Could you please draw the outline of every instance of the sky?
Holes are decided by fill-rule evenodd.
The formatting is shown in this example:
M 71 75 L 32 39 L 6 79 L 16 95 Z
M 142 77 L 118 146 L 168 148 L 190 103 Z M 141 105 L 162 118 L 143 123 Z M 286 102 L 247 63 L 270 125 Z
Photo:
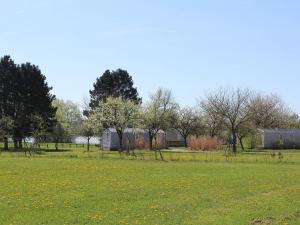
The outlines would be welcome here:
M 271 93 L 280 95 L 296 112 L 300 113 L 299 91 L 300 77 L 300 1 L 286 0 L 154 0 L 14 0 L 0 0 L 1 13 L 0 28 L 0 56 L 9 55 L 18 63 L 29 62 L 38 65 L 47 79 L 49 85 L 53 87 L 52 93 L 59 98 L 72 100 L 79 103 L 88 96 L 95 80 L 107 69 L 114 70 L 120 68 L 125 69 L 132 75 L 134 83 L 144 100 L 159 87 L 171 88 L 176 100 L 183 105 L 193 105 L 209 91 L 222 87 L 233 87 L 250 88 L 266 94 Z

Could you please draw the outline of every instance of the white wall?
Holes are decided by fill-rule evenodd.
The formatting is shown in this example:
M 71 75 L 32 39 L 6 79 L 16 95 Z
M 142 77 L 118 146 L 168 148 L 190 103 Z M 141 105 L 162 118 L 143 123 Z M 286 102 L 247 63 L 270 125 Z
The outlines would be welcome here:
M 72 143 L 77 144 L 87 144 L 88 140 L 87 141 L 87 137 L 82 136 L 78 136 L 73 138 L 72 139 Z M 95 144 L 100 145 L 101 143 L 101 138 L 99 137 L 93 136 L 95 137 L 91 137 L 90 142 L 90 144 Z

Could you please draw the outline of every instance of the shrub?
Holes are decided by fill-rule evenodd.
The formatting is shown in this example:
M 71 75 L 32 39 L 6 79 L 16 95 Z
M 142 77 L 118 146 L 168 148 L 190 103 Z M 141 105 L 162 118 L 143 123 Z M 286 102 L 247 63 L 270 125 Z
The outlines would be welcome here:
M 210 150 L 215 150 L 219 148 L 219 146 L 217 138 L 214 137 L 214 138 L 207 136 L 199 136 L 201 137 L 192 136 L 190 139 L 190 145 L 189 147 L 193 150 L 201 150 L 205 151 Z
M 163 149 L 164 145 L 163 147 L 163 140 L 162 142 L 161 137 L 162 136 L 158 135 L 152 140 L 152 145 L 154 149 Z
M 141 150 L 145 149 L 149 149 L 149 140 L 146 138 L 145 138 L 144 134 L 136 134 L 133 138 L 131 142 L 129 142 L 128 138 L 124 139 L 126 140 L 126 145 L 132 150 L 137 149 Z M 163 137 L 159 134 L 157 134 L 156 138 L 153 139 L 152 144 L 153 148 L 156 149 L 162 149 L 166 146 L 164 146 L 164 142 Z
M 145 139 L 143 135 L 137 135 L 135 139 L 135 148 L 138 149 L 144 149 L 146 148 L 146 144 Z

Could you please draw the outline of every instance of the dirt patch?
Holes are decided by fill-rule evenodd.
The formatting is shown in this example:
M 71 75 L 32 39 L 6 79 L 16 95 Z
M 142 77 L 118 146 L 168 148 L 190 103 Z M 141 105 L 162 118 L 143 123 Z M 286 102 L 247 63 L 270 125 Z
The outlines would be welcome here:
M 274 219 L 273 217 L 259 217 L 254 219 L 249 223 L 252 225 L 271 225 L 273 223 Z

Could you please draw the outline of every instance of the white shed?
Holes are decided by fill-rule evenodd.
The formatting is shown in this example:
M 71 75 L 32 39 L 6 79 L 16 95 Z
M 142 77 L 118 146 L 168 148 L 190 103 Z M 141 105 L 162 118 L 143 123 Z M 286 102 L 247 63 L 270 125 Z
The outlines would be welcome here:
M 73 142 L 71 143 L 78 144 L 87 144 L 88 142 L 88 138 L 83 136 L 74 136 L 76 137 L 72 137 L 71 141 Z M 96 136 L 92 136 L 94 137 L 91 137 L 89 142 L 90 144 L 99 145 L 101 144 L 101 138 Z
M 300 130 L 298 129 L 259 129 L 260 135 L 261 133 L 262 146 L 263 148 L 270 149 L 284 148 L 285 149 L 293 149 L 300 148 Z

